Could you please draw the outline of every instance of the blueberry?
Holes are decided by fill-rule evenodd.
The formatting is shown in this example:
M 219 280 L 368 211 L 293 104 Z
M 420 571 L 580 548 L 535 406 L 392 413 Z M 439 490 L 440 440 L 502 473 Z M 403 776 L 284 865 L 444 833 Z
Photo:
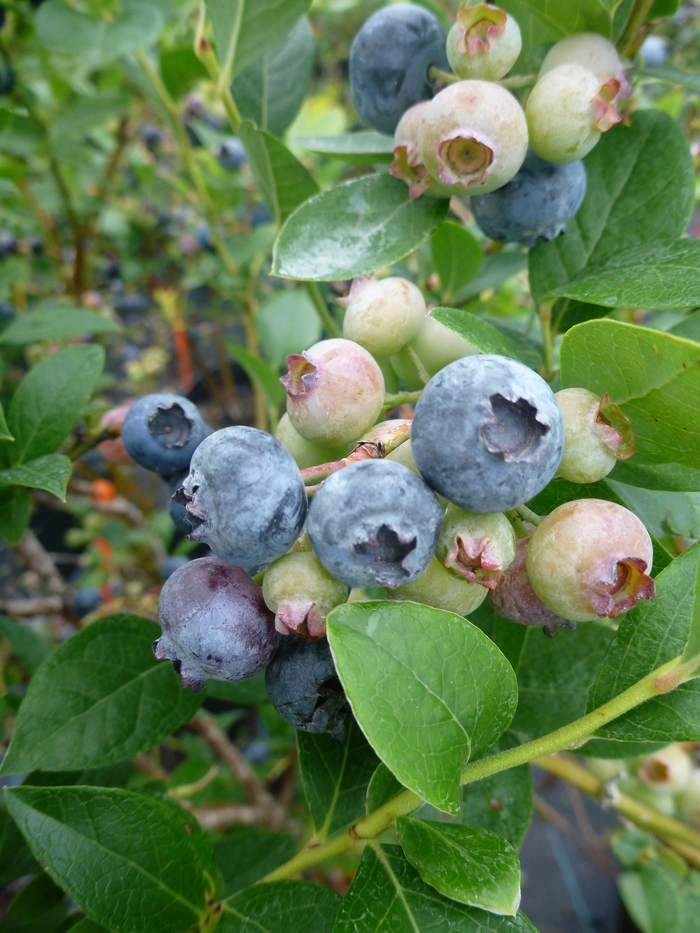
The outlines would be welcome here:
M 176 531 L 185 536 L 189 535 L 193 528 L 187 520 L 187 512 L 185 506 L 179 501 L 173 499 L 177 491 L 183 484 L 189 472 L 189 469 L 171 478 L 166 478 L 170 489 L 170 501 L 169 510 L 171 518 L 175 526 Z
M 227 170 L 238 170 L 247 160 L 247 156 L 243 145 L 238 137 L 232 136 L 224 139 L 218 147 L 216 151 L 216 157 L 218 162 L 221 167 Z
M 79 619 L 97 610 L 106 600 L 98 587 L 91 586 L 79 588 L 74 594 L 72 601 L 72 610 Z
M 208 678 L 228 682 L 241 680 L 252 676 L 268 665 L 277 648 L 278 636 L 274 628 L 274 617 L 265 606 L 261 589 L 242 568 L 227 564 L 214 556 L 190 561 L 176 571 L 164 584 L 159 600 L 158 613 L 163 634 L 153 645 L 154 654 L 159 660 L 170 659 L 181 676 L 183 685 L 199 692 Z
M 640 48 L 640 55 L 645 67 L 662 67 L 667 61 L 669 54 L 669 48 L 668 41 L 662 37 L 657 35 L 649 35 L 644 41 Z
M 392 135 L 403 113 L 414 105 L 432 96 L 432 84 L 427 73 L 431 65 L 449 72 L 446 50 L 446 35 L 433 15 L 423 7 L 407 3 L 398 3 L 380 9 L 365 22 L 355 38 L 350 51 L 349 72 L 352 100 L 357 112 L 364 123 L 384 133 Z
M 197 225 L 195 229 L 194 237 L 199 247 L 203 250 L 210 252 L 215 252 L 215 248 L 211 238 L 210 226 L 204 222 Z
M 148 296 L 135 294 L 125 293 L 127 294 L 120 294 L 115 301 L 115 310 L 125 323 L 130 325 L 143 323 L 144 319 L 151 307 L 151 302 Z M 113 283 L 117 280 L 112 280 L 110 287 L 114 288 Z M 121 289 L 113 289 L 116 291 L 121 291 Z
M 16 237 L 8 231 L 2 231 L 0 234 L 0 260 L 12 255 L 18 254 L 18 243 Z M 2 73 L 0 69 L 0 93 L 2 93 Z
M 426 386 L 416 406 L 411 434 L 412 451 L 419 470 L 430 486 L 455 504 L 474 512 L 501 512 L 522 504 L 542 490 L 555 474 L 563 453 L 564 431 L 562 415 L 551 389 L 541 377 L 522 363 L 497 355 L 472 355 L 453 362 L 436 374 Z
M 149 470 L 164 475 L 171 475 L 187 468 L 195 450 L 208 433 L 208 429 L 197 409 L 189 400 L 181 396 L 160 393 L 156 393 L 142 398 L 132 405 L 122 424 L 122 439 L 129 455 L 139 464 Z
M 164 580 L 168 580 L 176 571 L 189 562 L 189 558 L 184 555 L 173 555 L 165 559 L 160 566 L 159 570 L 161 578 Z
M 14 88 L 16 81 L 16 76 L 14 71 L 10 66 L 0 62 L 0 95 L 6 95 L 11 93 Z
M 187 508 L 187 518 L 193 529 L 189 540 L 206 542 L 217 556 L 255 573 L 286 553 L 303 530 L 307 509 L 306 489 L 301 474 L 291 454 L 269 434 L 247 426 L 234 426 L 217 431 L 202 442 L 192 457 L 189 474 L 175 497 Z
M 311 642 L 299 638 L 289 637 L 281 640 L 277 654 L 267 668 L 265 676 L 266 688 L 272 704 L 281 717 L 298 729 L 313 733 L 329 733 L 340 741 L 344 740 L 350 710 L 340 682 L 337 677 L 330 650 L 326 640 Z
M 270 222 L 272 219 L 271 215 L 266 205 L 259 203 L 252 207 L 250 215 L 250 222 L 252 227 L 254 228 L 262 224 Z
M 154 124 L 146 122 L 139 127 L 139 136 L 144 145 L 151 151 L 155 152 L 163 142 L 165 138 L 164 134 L 161 129 Z
M 309 511 L 308 532 L 314 550 L 322 564 L 331 575 L 349 586 L 384 586 L 392 588 L 411 582 L 426 570 L 434 555 L 442 523 L 442 510 L 435 496 L 421 479 L 401 464 L 386 460 L 366 460 L 348 466 L 331 475 L 323 484 L 314 497 Z
M 478 225 L 487 236 L 496 241 L 516 242 L 532 248 L 538 240 L 549 241 L 565 232 L 567 221 L 575 215 L 582 203 L 586 190 L 587 180 L 586 171 L 582 161 L 559 165 L 544 161 L 530 149 L 521 168 L 515 177 L 503 187 L 488 194 L 473 197 L 471 207 Z

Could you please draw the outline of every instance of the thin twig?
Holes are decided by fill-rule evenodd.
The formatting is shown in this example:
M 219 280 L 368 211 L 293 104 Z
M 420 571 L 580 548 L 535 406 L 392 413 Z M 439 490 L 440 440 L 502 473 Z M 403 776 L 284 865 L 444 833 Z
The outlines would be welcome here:
M 36 571 L 46 582 L 49 592 L 56 596 L 62 596 L 65 590 L 65 584 L 52 559 L 32 530 L 28 529 L 17 547 L 18 551 L 32 570 Z
M 215 831 L 222 831 L 232 825 L 243 825 L 247 826 L 268 825 L 269 821 L 269 814 L 267 809 L 261 806 L 245 804 L 229 804 L 220 806 L 200 808 L 191 811 L 204 830 Z

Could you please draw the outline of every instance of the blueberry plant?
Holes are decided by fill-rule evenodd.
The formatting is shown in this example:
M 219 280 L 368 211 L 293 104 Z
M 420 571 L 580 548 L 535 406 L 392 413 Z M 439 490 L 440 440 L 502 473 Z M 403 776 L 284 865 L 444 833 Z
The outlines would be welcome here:
M 531 763 L 603 802 L 627 821 L 612 837 L 622 898 L 642 933 L 695 931 L 700 913 L 700 420 L 700 256 L 695 209 L 700 126 L 696 5 L 669 0 L 502 0 L 499 5 L 448 0 L 387 4 L 321 0 L 1 0 L 0 43 L 0 537 L 42 592 L 2 601 L 3 812 L 0 873 L 6 929 L 122 933 L 406 933 L 422 931 L 525 933 L 536 928 L 522 911 L 519 849 L 533 815 Z M 78 574 L 61 573 L 42 536 L 47 514 L 66 516 Z

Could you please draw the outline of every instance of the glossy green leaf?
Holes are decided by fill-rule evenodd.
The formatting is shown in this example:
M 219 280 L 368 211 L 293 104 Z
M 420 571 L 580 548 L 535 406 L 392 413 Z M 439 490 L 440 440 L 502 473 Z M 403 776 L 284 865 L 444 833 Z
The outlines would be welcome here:
M 121 331 L 120 327 L 102 315 L 81 308 L 65 306 L 54 306 L 31 311 L 15 318 L 0 334 L 0 344 L 7 346 L 22 346 L 26 344 L 41 341 L 54 341 L 73 338 L 78 336 Z
M 52 122 L 51 129 L 51 138 L 54 145 L 82 145 L 84 136 L 95 128 L 122 114 L 128 109 L 130 102 L 129 96 L 119 91 L 103 91 L 89 97 L 79 97 L 63 107 Z M 81 309 L 58 306 L 49 311 L 60 321 L 66 311 L 77 311 Z M 92 315 L 99 318 L 107 325 L 104 329 L 119 330 L 117 326 L 99 315 Z M 89 333 L 92 331 L 79 331 L 79 333 Z M 85 310 L 84 314 L 93 314 Z M 30 316 L 36 312 L 29 312 Z
M 629 126 L 619 124 L 603 135 L 600 141 L 584 161 L 588 177 L 587 191 L 582 205 L 575 217 L 568 222 L 566 234 L 547 243 L 540 243 L 529 252 L 530 287 L 536 302 L 567 282 L 588 265 L 606 259 L 619 251 L 639 245 L 670 241 L 680 236 L 686 228 L 694 204 L 694 169 L 686 138 L 680 129 L 668 115 L 658 110 L 649 109 L 634 112 Z M 555 308 L 555 320 L 567 312 L 563 302 L 561 308 Z M 668 171 L 668 164 L 675 166 L 673 172 Z
M 342 901 L 333 933 L 420 933 L 447 931 L 451 933 L 536 933 L 535 928 L 521 912 L 515 917 L 501 916 L 461 904 L 444 896 L 423 881 L 398 846 L 370 842 L 366 847 L 350 888 Z
M 156 5 L 143 4 L 137 0 L 124 0 L 120 14 L 112 19 L 90 16 L 79 12 L 59 0 L 47 0 L 35 14 L 34 23 L 38 39 L 45 49 L 54 53 L 72 55 L 82 55 L 88 62 L 103 63 L 137 50 L 149 47 L 157 40 L 163 25 L 163 18 Z
M 20 383 L 9 405 L 7 416 L 8 427 L 15 439 L 5 447 L 11 465 L 17 465 L 54 452 L 64 440 L 79 418 L 101 375 L 105 357 L 104 350 L 99 346 L 80 344 L 59 351 L 45 358 L 31 369 Z
M 618 461 L 608 479 L 621 482 L 631 486 L 637 486 L 647 489 L 667 490 L 677 492 L 691 492 L 700 491 L 700 469 L 694 469 L 673 463 L 655 464 L 637 463 L 634 457 L 626 461 Z
M 277 46 L 252 63 L 236 77 L 231 87 L 232 93 L 242 117 L 252 120 L 259 127 L 279 137 L 291 124 L 300 108 L 310 84 L 315 52 L 315 43 L 313 31 L 308 19 L 303 16 L 294 27 Z
M 194 715 L 202 699 L 183 689 L 170 663 L 155 661 L 151 644 L 160 634 L 159 626 L 137 616 L 115 615 L 97 621 L 57 647 L 32 678 L 18 716 L 11 743 L 2 765 L 2 774 L 12 774 L 39 768 L 58 771 L 103 767 L 130 758 L 163 740 Z
M 673 243 L 647 245 L 622 251 L 593 263 L 565 283 L 552 290 L 547 297 L 562 296 L 611 308 L 629 307 L 650 310 L 683 309 L 697 307 L 700 302 L 700 242 L 693 240 L 680 240 Z
M 84 787 L 45 788 L 21 787 L 7 789 L 6 796 L 9 809 L 35 855 L 50 875 L 88 916 L 116 933 L 132 933 L 147 930 L 151 933 L 170 933 L 198 924 L 205 914 L 206 899 L 211 889 L 214 864 L 203 862 L 200 846 L 194 841 L 187 812 L 133 793 L 116 789 Z
M 461 824 L 475 826 L 498 834 L 515 848 L 519 848 L 524 840 L 531 821 L 533 809 L 533 785 L 530 767 L 525 765 L 503 771 L 479 781 L 460 786 L 460 812 L 456 819 Z M 483 758 L 519 744 L 515 736 L 506 732 L 496 744 L 484 752 Z M 419 819 L 444 822 L 446 816 L 428 804 L 424 804 L 414 815 Z
M 408 818 L 397 819 L 397 830 L 404 853 L 424 881 L 444 895 L 462 903 L 500 915 L 515 916 L 521 899 L 520 880 L 520 866 L 517 853 L 501 836 L 477 827 L 458 824 L 443 824 Z
M 229 345 L 228 350 L 231 357 L 239 363 L 252 383 L 265 395 L 271 405 L 277 406 L 281 405 L 285 398 L 285 391 L 279 380 L 279 371 L 266 361 L 254 356 L 246 350 L 236 345 Z
M 624 615 L 601 664 L 588 701 L 588 710 L 594 709 L 616 696 L 658 667 L 683 653 L 689 638 L 694 608 L 694 588 L 696 583 L 700 545 L 696 544 L 678 557 L 656 579 L 656 598 L 642 603 Z M 653 698 L 598 731 L 597 738 L 609 739 L 610 743 L 700 741 L 700 680 L 691 680 L 665 695 Z
M 306 290 L 302 288 L 291 288 L 278 290 L 268 300 L 263 303 L 255 317 L 255 324 L 264 354 L 274 366 L 282 367 L 288 354 L 300 353 L 321 339 L 322 330 L 317 311 Z
M 260 192 L 272 216 L 279 222 L 283 222 L 298 206 L 317 193 L 317 185 L 307 170 L 282 143 L 269 133 L 258 129 L 248 120 L 244 120 L 238 128 L 238 134 L 245 148 L 250 167 Z
M 342 744 L 327 734 L 313 734 L 297 730 L 297 742 L 302 782 L 307 803 L 315 826 L 317 840 L 323 841 L 336 835 L 357 820 L 365 811 L 365 802 L 368 785 L 379 763 L 377 757 L 357 725 L 352 721 L 348 727 L 346 739 Z
M 310 151 L 327 157 L 364 165 L 369 164 L 388 163 L 393 160 L 394 141 L 392 136 L 382 134 L 375 131 L 370 130 L 331 136 L 320 136 L 298 137 L 294 141 Z
M 106 929 L 88 918 L 83 918 L 71 927 L 70 928 L 71 933 L 109 933 Z
M 224 902 L 220 923 L 217 928 L 218 933 L 331 933 L 341 900 L 339 895 L 329 887 L 298 881 L 272 882 L 245 890 Z
M 383 763 L 380 763 L 371 779 L 367 790 L 366 809 L 368 815 L 386 804 L 405 790 L 403 786 Z
M 495 288 L 527 269 L 528 262 L 526 252 L 501 252 L 486 255 L 479 271 L 459 292 L 456 303 L 460 305 L 479 295 L 486 290 Z
M 40 873 L 30 880 L 14 897 L 8 906 L 5 917 L 24 923 L 32 922 L 42 919 L 63 901 L 64 893 L 46 873 Z
M 694 933 L 700 911 L 700 873 L 693 870 L 682 876 L 658 860 L 642 866 L 637 871 L 624 873 L 618 877 L 618 885 L 622 899 L 631 917 L 643 933 Z
M 13 437 L 9 431 L 6 421 L 5 416 L 4 409 L 0 401 L 0 441 L 5 440 L 13 440 Z
M 197 81 L 208 78 L 208 73 L 205 66 L 195 54 L 191 42 L 186 46 L 163 49 L 160 54 L 160 73 L 164 84 L 172 97 L 177 100 L 186 94 Z
M 212 24 L 214 39 L 225 85 L 230 78 L 243 71 L 246 67 L 279 43 L 292 29 L 301 16 L 308 10 L 312 0 L 206 0 L 207 11 Z
M 460 616 L 408 602 L 361 602 L 339 606 L 328 616 L 328 637 L 337 670 L 357 720 L 379 757 L 404 785 L 435 806 L 450 813 L 459 813 L 459 773 L 466 762 L 492 743 L 507 728 L 515 708 L 517 696 L 514 673 L 499 650 L 474 625 Z
M 483 353 L 497 354 L 515 359 L 519 358 L 518 351 L 507 337 L 490 324 L 469 311 L 463 311 L 452 308 L 436 308 L 430 314 L 441 323 L 458 334 Z
M 19 544 L 29 524 L 32 508 L 32 497 L 26 490 L 16 487 L 0 488 L 0 536 L 9 544 L 13 546 Z
M 584 387 L 601 395 L 608 391 L 611 400 L 619 405 L 630 420 L 635 438 L 635 461 L 639 463 L 662 463 L 674 462 L 693 469 L 700 468 L 700 420 L 695 416 L 700 408 L 700 345 L 662 332 L 609 320 L 601 320 L 579 325 L 565 335 L 561 348 L 561 381 L 563 387 Z
M 42 868 L 37 863 L 15 821 L 10 817 L 3 800 L 0 804 L 0 884 L 6 884 L 23 876 L 36 874 L 40 872 Z
M 690 617 L 690 628 L 685 648 L 683 654 L 683 662 L 695 662 L 700 656 L 700 559 L 697 564 L 695 583 L 693 590 L 694 597 L 692 611 Z M 696 671 L 694 676 L 699 677 L 700 673 Z
M 252 885 L 291 858 L 297 850 L 297 838 L 293 833 L 271 832 L 244 827 L 234 827 L 224 835 L 217 837 L 214 842 L 214 852 L 217 864 L 224 880 L 224 896 L 228 897 Z
M 460 290 L 477 274 L 483 263 L 483 255 L 481 247 L 475 237 L 461 224 L 446 220 L 431 235 L 431 253 L 434 267 L 440 279 L 440 293 L 446 305 L 452 304 Z
M 269 703 L 269 698 L 265 686 L 265 680 L 264 671 L 243 681 L 229 683 L 211 680 L 207 682 L 205 690 L 206 696 L 226 700 L 237 705 L 248 706 L 255 706 Z
M 576 4 L 567 0 L 504 0 L 498 4 L 514 17 L 521 30 L 523 46 L 520 60 L 529 63 L 533 60 L 538 64 L 544 56 L 547 44 L 554 43 L 570 33 L 587 31 L 598 32 L 607 37 L 611 35 L 611 18 L 603 0 L 577 0 Z
M 671 492 L 643 489 L 610 480 L 608 484 L 619 495 L 621 500 L 642 520 L 647 528 L 657 539 L 669 534 L 683 539 L 696 540 L 700 539 L 700 493 Z
M 305 203 L 290 216 L 280 232 L 273 254 L 273 273 L 280 276 L 306 280 L 327 281 L 340 280 L 368 274 L 398 261 L 422 244 L 446 216 L 449 201 L 426 198 L 410 199 L 406 184 L 389 176 L 377 174 L 353 180 L 317 195 Z
M 72 464 L 69 458 L 61 454 L 49 454 L 24 463 L 17 467 L 0 470 L 0 486 L 7 486 L 14 485 L 44 490 L 64 501 L 68 482 L 71 476 Z
M 34 628 L 27 623 L 0 614 L 0 635 L 8 641 L 14 654 L 19 660 L 29 675 L 33 675 L 41 663 L 51 651 L 51 647 L 47 640 Z
M 649 13 L 649 19 L 654 19 L 672 16 L 678 9 L 680 5 L 680 0 L 654 0 Z

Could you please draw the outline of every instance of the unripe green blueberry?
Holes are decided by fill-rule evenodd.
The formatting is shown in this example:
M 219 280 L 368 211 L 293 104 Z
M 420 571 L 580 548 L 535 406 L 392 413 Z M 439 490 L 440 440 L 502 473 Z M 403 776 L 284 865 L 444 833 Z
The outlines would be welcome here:
M 325 446 L 336 446 L 355 440 L 375 422 L 384 404 L 384 382 L 381 369 L 368 351 L 352 341 L 338 338 L 321 341 L 303 353 L 287 356 L 288 373 L 280 379 L 287 392 L 287 412 L 296 431 L 306 439 Z
M 409 469 L 414 473 L 419 476 L 421 475 L 416 465 L 412 452 L 410 438 L 388 454 L 386 459 L 396 461 Z
M 540 157 L 556 164 L 566 164 L 583 158 L 597 143 L 601 133 L 620 121 L 621 117 L 613 102 L 620 85 L 615 80 L 614 87 L 601 83 L 591 71 L 577 64 L 563 64 L 549 71 L 538 80 L 527 101 L 526 112 L 530 144 Z
M 425 300 L 419 289 L 408 280 L 396 276 L 380 280 L 360 278 L 353 281 L 348 298 L 343 300 L 346 308 L 343 324 L 343 336 L 357 343 L 375 356 L 389 356 L 397 352 L 418 334 L 426 314 Z
M 437 559 L 433 558 L 426 571 L 413 582 L 388 591 L 387 598 L 397 600 L 409 600 L 464 616 L 475 610 L 486 599 L 487 589 L 476 583 L 471 583 L 450 573 Z
M 349 587 L 329 575 L 311 551 L 289 552 L 267 568 L 263 581 L 263 597 L 268 609 L 275 613 L 275 626 L 278 632 L 285 635 L 293 633 L 313 641 L 326 636 L 326 617 L 331 610 L 346 601 L 349 593 Z
M 462 81 L 448 86 L 434 97 L 426 109 L 419 129 L 418 146 L 422 161 L 431 176 L 446 184 L 459 186 L 471 194 L 487 193 L 504 185 L 513 178 L 521 166 L 527 151 L 528 137 L 526 120 L 520 105 L 514 96 L 498 85 L 485 81 Z
M 672 794 L 652 790 L 637 778 L 632 777 L 622 779 L 619 783 L 619 789 L 625 794 L 633 798 L 637 801 L 656 810 L 664 815 L 672 817 L 676 816 L 676 801 Z
M 447 509 L 436 553 L 437 557 L 450 572 L 472 583 L 478 583 L 492 591 L 501 579 L 503 570 L 512 563 L 516 552 L 516 539 L 512 525 L 503 513 L 472 513 L 451 503 Z
M 628 763 L 622 759 L 602 759 L 590 758 L 585 761 L 590 772 L 601 781 L 606 782 L 616 778 L 626 776 L 628 772 Z
M 653 551 L 650 536 L 641 521 L 623 506 L 604 500 L 590 498 L 565 503 L 544 518 L 533 534 L 528 547 L 526 561 L 528 575 L 535 593 L 551 610 L 563 618 L 575 621 L 587 621 L 605 617 L 612 618 L 636 605 L 637 600 L 654 598 L 655 592 L 654 582 L 646 573 L 652 566 Z
M 572 34 L 559 41 L 550 50 L 544 60 L 539 73 L 540 80 L 546 73 L 561 65 L 575 64 L 585 68 L 593 73 L 601 85 L 613 79 L 618 80 L 620 87 L 615 99 L 620 101 L 631 94 L 631 86 L 614 44 L 598 33 L 585 32 Z
M 455 332 L 439 322 L 428 313 L 424 319 L 422 328 L 409 345 L 415 353 L 429 376 L 433 376 L 447 365 L 459 359 L 478 353 L 478 349 Z M 410 388 L 421 388 L 423 384 L 413 363 L 407 355 L 400 353 L 391 357 L 391 363 L 403 383 Z
M 564 420 L 565 438 L 564 453 L 558 469 L 559 475 L 573 483 L 590 483 L 602 479 L 611 471 L 620 455 L 619 451 L 623 441 L 623 434 L 612 425 L 603 412 L 607 396 L 602 399 L 589 390 L 581 388 L 569 388 L 558 391 L 555 396 L 560 406 Z M 627 443 L 622 456 L 629 456 L 631 452 Z M 619 416 L 624 417 L 618 408 Z
M 461 78 L 497 81 L 509 72 L 519 55 L 522 45 L 520 29 L 514 18 L 499 8 L 485 3 L 479 3 L 459 10 L 455 23 L 448 34 L 446 50 L 450 67 Z
M 422 101 L 406 111 L 397 125 L 394 135 L 394 157 L 389 171 L 393 177 L 405 181 L 409 186 L 409 194 L 412 199 L 423 194 L 439 198 L 449 198 L 455 192 L 453 186 L 445 185 L 434 179 L 429 175 L 422 161 L 418 147 L 418 133 L 428 101 Z
M 346 457 L 352 449 L 352 444 L 345 444 L 334 447 L 325 446 L 309 441 L 297 432 L 291 422 L 289 416 L 286 412 L 281 418 L 275 432 L 275 437 L 290 453 L 301 470 L 306 468 Z
M 685 787 L 680 791 L 676 797 L 676 802 L 679 814 L 684 819 L 692 823 L 697 826 L 700 826 L 700 770 L 697 769 L 692 771 Z
M 647 787 L 657 793 L 675 794 L 681 792 L 688 784 L 693 768 L 691 758 L 679 744 L 672 744 L 666 748 L 652 754 L 644 759 L 637 769 L 637 776 Z

